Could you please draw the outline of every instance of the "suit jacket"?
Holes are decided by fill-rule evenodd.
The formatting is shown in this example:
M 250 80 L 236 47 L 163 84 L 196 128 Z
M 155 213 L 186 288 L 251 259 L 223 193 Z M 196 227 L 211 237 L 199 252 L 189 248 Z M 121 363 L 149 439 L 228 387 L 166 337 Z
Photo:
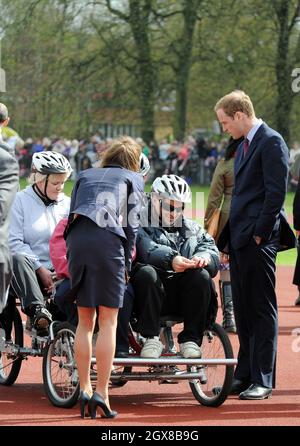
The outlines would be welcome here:
M 298 183 L 295 194 L 293 202 L 293 223 L 294 227 L 298 232 L 300 229 L 300 181 L 298 181 Z
M 69 221 L 65 231 L 65 238 L 73 222 L 73 214 L 77 214 L 85 216 L 89 218 L 99 226 L 114 233 L 122 238 L 125 252 L 126 269 L 130 269 L 139 223 L 139 213 L 143 200 L 144 181 L 141 174 L 133 172 L 116 165 L 112 165 L 105 168 L 93 168 L 85 170 L 80 173 L 72 192 Z
M 15 158 L 10 154 L 10 150 L 3 143 L 0 146 L 0 314 L 2 311 L 6 302 L 6 290 L 9 284 L 11 276 L 11 259 L 8 244 L 9 212 L 19 186 L 19 173 L 18 164 Z
M 235 182 L 231 205 L 229 221 L 220 235 L 218 246 L 221 251 L 228 252 L 229 245 L 234 249 L 239 249 L 249 244 L 253 236 L 260 236 L 265 241 L 269 241 L 276 232 L 280 229 L 280 245 L 279 250 L 289 249 L 295 247 L 295 236 L 287 221 L 283 207 L 287 188 L 289 151 L 281 135 L 263 123 L 256 132 L 245 157 L 243 155 L 243 143 L 239 146 L 234 166 Z

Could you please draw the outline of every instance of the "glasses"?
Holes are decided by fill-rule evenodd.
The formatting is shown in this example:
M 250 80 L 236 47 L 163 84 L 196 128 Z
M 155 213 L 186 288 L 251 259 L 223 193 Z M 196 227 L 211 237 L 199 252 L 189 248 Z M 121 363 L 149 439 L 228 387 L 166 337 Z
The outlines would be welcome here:
M 176 212 L 178 213 L 183 212 L 185 204 L 183 203 L 179 206 L 174 206 L 170 203 L 168 203 L 162 200 L 160 200 L 160 202 L 162 209 L 171 213 Z

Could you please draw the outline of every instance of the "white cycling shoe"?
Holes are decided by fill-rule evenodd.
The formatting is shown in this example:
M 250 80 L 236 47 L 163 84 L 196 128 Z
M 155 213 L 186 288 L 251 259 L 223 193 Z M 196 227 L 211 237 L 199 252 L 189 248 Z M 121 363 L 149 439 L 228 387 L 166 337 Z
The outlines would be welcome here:
M 190 358 L 200 358 L 201 356 L 201 351 L 200 347 L 194 342 L 191 341 L 180 344 L 179 343 L 180 351 L 181 355 L 185 358 L 187 359 Z
M 140 354 L 140 357 L 152 359 L 156 359 L 160 357 L 163 350 L 163 345 L 158 336 L 156 336 L 152 338 L 147 338 L 143 347 Z

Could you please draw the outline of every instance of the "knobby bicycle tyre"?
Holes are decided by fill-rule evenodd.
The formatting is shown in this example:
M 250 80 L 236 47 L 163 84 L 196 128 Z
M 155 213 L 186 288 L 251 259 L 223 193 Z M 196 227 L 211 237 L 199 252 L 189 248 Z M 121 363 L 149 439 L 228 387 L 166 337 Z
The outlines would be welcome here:
M 43 378 L 45 393 L 52 404 L 57 407 L 70 408 L 74 406 L 77 402 L 79 394 L 79 382 L 77 368 L 75 364 L 74 353 L 74 346 L 75 328 L 67 322 L 55 324 L 54 330 L 54 340 L 46 345 L 43 356 Z
M 197 401 L 202 405 L 210 407 L 218 407 L 225 401 L 231 389 L 233 378 L 234 368 L 233 364 L 224 366 L 202 367 L 202 374 L 205 376 L 204 379 L 190 380 L 189 384 L 193 394 Z M 223 359 L 233 359 L 234 357 L 231 343 L 227 333 L 219 324 L 214 323 L 210 331 L 205 332 L 202 345 L 203 347 L 203 359 L 214 359 L 218 358 Z M 189 368 L 189 370 L 196 371 L 194 366 Z M 217 374 L 219 370 L 219 376 Z

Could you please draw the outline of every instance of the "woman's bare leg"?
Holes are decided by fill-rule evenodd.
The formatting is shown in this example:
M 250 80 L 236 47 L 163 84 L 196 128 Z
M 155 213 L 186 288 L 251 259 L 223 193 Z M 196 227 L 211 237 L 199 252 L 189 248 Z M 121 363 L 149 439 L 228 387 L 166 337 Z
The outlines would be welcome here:
M 115 352 L 117 319 L 118 313 L 118 308 L 112 308 L 101 306 L 99 308 L 99 315 L 98 319 L 99 323 L 99 331 L 96 346 L 97 374 L 97 381 L 96 392 L 100 394 L 103 398 L 108 407 L 110 408 L 108 394 L 108 390 L 109 380 L 112 368 L 113 360 Z
M 90 378 L 90 367 L 92 352 L 92 337 L 94 329 L 96 316 L 96 309 L 94 308 L 78 307 L 78 325 L 76 331 L 74 348 L 75 354 L 75 358 L 78 370 L 79 379 L 80 383 L 80 389 L 86 392 L 91 396 L 92 394 L 92 388 Z

